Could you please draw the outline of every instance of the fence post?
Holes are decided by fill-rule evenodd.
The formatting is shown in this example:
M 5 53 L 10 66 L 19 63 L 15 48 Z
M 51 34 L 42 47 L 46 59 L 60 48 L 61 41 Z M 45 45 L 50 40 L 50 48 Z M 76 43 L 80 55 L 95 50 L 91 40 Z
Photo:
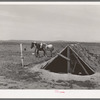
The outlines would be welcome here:
M 23 55 L 23 51 L 22 44 L 20 44 L 21 55 L 21 59 L 22 67 L 24 66 L 24 61 L 23 63 L 24 58 Z

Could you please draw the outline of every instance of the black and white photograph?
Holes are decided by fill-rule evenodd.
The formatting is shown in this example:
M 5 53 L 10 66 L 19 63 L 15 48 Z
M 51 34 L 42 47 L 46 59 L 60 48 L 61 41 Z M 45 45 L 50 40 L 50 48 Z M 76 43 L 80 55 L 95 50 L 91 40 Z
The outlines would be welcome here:
M 25 89 L 38 90 L 36 89 L 42 90 L 44 89 L 49 90 L 53 89 L 76 90 L 100 90 L 100 5 L 86 5 L 68 4 L 70 5 L 62 4 L 64 5 L 58 4 L 20 4 L 0 4 L 0 89 L 8 90 L 15 89 L 22 89 L 27 90 Z M 61 92 L 63 93 L 63 91 L 59 91 Z

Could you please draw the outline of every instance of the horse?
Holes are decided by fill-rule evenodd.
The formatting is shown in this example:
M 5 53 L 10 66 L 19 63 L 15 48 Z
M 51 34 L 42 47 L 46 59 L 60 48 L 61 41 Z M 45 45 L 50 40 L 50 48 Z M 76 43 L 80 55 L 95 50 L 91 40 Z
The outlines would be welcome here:
M 40 43 L 32 42 L 31 45 L 31 50 L 34 46 L 35 48 L 35 56 L 38 57 L 39 56 L 40 58 L 39 51 L 43 51 L 44 53 L 44 57 L 46 55 L 45 48 L 45 46 Z
M 52 53 L 54 49 L 53 45 L 52 44 L 48 44 L 48 46 L 46 43 L 45 47 L 45 51 L 50 51 L 51 55 L 52 58 Z
M 47 45 L 46 43 L 40 43 L 32 42 L 31 45 L 31 50 L 34 46 L 35 48 L 35 54 L 36 58 L 38 55 L 40 58 L 39 51 L 43 51 L 44 52 L 44 56 L 48 55 L 47 54 L 46 51 L 50 51 L 51 52 L 51 56 L 52 56 L 52 52 L 54 49 L 53 45 L 51 44 Z

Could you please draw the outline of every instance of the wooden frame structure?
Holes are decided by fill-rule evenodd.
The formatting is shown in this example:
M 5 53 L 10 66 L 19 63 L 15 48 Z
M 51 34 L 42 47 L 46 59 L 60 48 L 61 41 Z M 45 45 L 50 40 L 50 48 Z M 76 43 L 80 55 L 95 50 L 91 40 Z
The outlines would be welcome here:
M 70 73 L 80 75 L 90 75 L 95 73 L 94 69 L 91 67 L 84 61 L 83 60 L 73 49 L 70 45 L 66 47 L 59 53 L 51 60 L 50 59 L 50 63 L 48 60 L 48 62 L 43 68 L 50 71 L 58 73 Z

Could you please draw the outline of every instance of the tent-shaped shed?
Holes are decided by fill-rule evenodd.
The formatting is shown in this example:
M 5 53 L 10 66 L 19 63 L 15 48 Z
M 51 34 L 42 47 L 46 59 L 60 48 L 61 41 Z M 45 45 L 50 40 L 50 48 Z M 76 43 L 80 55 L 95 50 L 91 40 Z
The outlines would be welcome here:
M 61 73 L 70 73 L 80 75 L 90 75 L 95 73 L 94 69 L 91 67 L 84 61 L 83 60 L 73 49 L 71 46 L 68 46 L 66 47 L 52 59 L 49 61 L 48 62 L 43 68 L 52 72 Z

